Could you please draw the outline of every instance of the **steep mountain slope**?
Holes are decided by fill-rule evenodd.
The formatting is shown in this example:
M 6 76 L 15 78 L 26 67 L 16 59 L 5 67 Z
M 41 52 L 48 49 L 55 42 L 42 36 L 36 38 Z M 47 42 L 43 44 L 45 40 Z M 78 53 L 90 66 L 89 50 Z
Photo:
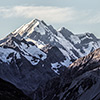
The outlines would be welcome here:
M 74 74 L 74 76 L 77 76 L 85 72 L 85 70 L 88 70 L 89 71 L 94 69 L 98 67 L 99 67 L 100 63 L 100 49 L 98 49 L 96 50 L 88 55 L 89 56 L 86 56 L 77 60 L 69 66 L 72 72 L 70 72 Z
M 63 100 L 65 97 L 66 99 L 67 100 L 70 98 L 72 100 L 85 100 L 83 99 L 88 100 L 100 100 L 100 49 L 98 49 L 96 50 L 88 55 L 89 56 L 86 56 L 77 60 L 72 64 L 69 66 L 70 74 L 70 75 L 72 79 L 71 85 L 64 91 L 64 94 L 61 100 Z
M 32 92 L 34 92 L 37 88 L 41 86 L 43 87 L 46 83 L 49 80 L 55 77 L 59 77 L 60 74 L 62 74 L 64 69 L 66 69 L 65 64 L 65 58 L 58 48 L 56 47 L 51 47 L 46 50 L 46 52 L 44 52 L 37 48 L 32 42 L 26 42 L 28 41 L 24 40 L 25 39 L 19 40 L 14 37 L 13 37 L 8 40 L 0 45 L 0 78 L 4 79 L 4 80 L 8 81 L 13 84 L 18 88 L 20 89 L 26 94 L 30 96 L 32 96 Z
M 86 56 L 77 60 L 69 66 L 67 70 L 63 75 L 58 78 L 53 79 L 48 82 L 48 84 L 46 84 L 45 91 L 41 91 L 44 92 L 44 96 L 42 97 L 45 97 L 39 100 L 48 100 L 46 99 L 51 100 L 100 100 L 100 49 L 98 49 L 96 50 L 88 55 L 89 56 Z

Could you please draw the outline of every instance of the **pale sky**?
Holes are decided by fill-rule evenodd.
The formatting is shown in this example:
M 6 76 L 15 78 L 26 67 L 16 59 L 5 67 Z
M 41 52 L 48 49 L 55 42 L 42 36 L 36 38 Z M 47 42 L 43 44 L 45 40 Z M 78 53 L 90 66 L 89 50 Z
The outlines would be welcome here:
M 33 19 L 37 18 L 38 19 L 43 20 L 49 25 L 53 25 L 55 29 L 58 29 L 64 26 L 75 34 L 79 34 L 87 32 L 94 33 L 99 39 L 100 37 L 100 0 L 15 0 L 0 0 L 0 38 L 2 38 L 9 34 L 11 32 L 18 28 L 22 25 L 26 23 L 27 23 Z

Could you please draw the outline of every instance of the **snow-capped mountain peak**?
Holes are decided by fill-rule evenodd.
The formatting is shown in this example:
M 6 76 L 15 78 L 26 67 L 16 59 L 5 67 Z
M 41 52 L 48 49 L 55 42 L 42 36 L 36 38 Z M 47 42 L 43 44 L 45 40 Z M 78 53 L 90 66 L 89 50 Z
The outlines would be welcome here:
M 87 88 L 82 87 L 81 83 L 78 80 L 77 83 L 79 82 L 80 83 L 78 89 L 77 88 L 76 84 L 73 80 L 77 77 L 73 77 L 76 75 L 77 76 L 82 73 L 84 74 L 84 72 L 91 71 L 92 67 L 94 70 L 94 66 L 87 68 L 89 62 L 96 65 L 96 61 L 98 61 L 97 68 L 99 64 L 100 65 L 99 61 L 100 61 L 99 59 L 95 60 L 95 58 L 100 58 L 98 55 L 100 51 L 100 49 L 99 49 L 94 53 L 84 57 L 82 57 L 86 55 L 98 48 L 100 48 L 100 40 L 96 38 L 93 34 L 89 33 L 87 33 L 83 35 L 78 35 L 74 34 L 70 31 L 67 29 L 63 27 L 59 30 L 58 31 L 54 29 L 52 25 L 48 25 L 43 21 L 41 21 L 37 19 L 33 20 L 27 24 L 23 25 L 19 28 L 0 41 L 0 78 L 1 78 L 13 84 L 18 88 L 20 89 L 34 100 L 59 100 L 70 99 L 69 97 L 72 97 L 73 94 L 77 97 L 83 93 Z M 88 86 L 88 84 L 83 84 L 84 86 Z M 79 58 L 81 58 L 75 62 L 74 61 Z M 84 81 L 84 83 L 88 83 L 85 80 Z M 76 99 L 71 99 L 73 100 L 78 100 Z M 80 81 L 83 82 L 83 80 Z M 74 88 L 72 87 L 75 86 Z M 88 100 L 90 99 L 85 99 Z
M 91 52 L 100 47 L 100 40 L 96 38 L 93 34 L 89 33 L 86 33 L 82 35 L 78 35 L 78 34 L 76 35 L 74 34 L 70 31 L 64 27 L 63 27 L 57 31 L 57 30 L 54 29 L 52 25 L 48 25 L 43 21 L 41 21 L 37 19 L 33 20 L 27 24 L 23 25 L 11 34 L 5 38 L 6 39 L 0 41 L 2 43 L 7 40 L 11 37 L 15 37 L 20 40 L 23 39 L 24 39 L 28 42 L 33 42 L 36 46 L 42 50 L 47 47 L 48 48 L 47 44 L 48 45 L 52 47 L 55 46 L 61 51 L 64 56 L 70 60 L 71 60 L 71 62 L 90 53 Z
M 21 35 L 19 36 L 25 37 L 27 34 L 27 36 L 33 32 L 34 31 L 40 32 L 41 30 L 41 34 L 45 34 L 44 29 L 43 31 L 44 25 L 45 24 L 41 23 L 43 22 L 37 19 L 33 20 L 27 24 L 23 25 L 12 33 L 15 34 L 17 33 Z

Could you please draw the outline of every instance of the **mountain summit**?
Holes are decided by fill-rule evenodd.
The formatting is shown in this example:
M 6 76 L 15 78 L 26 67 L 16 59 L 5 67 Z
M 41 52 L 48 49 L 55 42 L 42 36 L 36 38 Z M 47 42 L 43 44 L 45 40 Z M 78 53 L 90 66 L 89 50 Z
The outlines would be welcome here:
M 72 62 L 73 61 L 74 61 L 79 58 L 84 56 L 85 55 L 89 54 L 91 52 L 100 47 L 100 40 L 95 37 L 92 33 L 79 34 L 76 35 L 74 34 L 70 31 L 64 27 L 63 27 L 57 31 L 57 30 L 54 29 L 51 25 L 47 25 L 44 21 L 41 21 L 37 19 L 36 19 L 34 20 L 33 20 L 27 24 L 23 25 L 12 33 L 11 35 L 17 38 L 18 39 L 22 39 L 22 38 L 29 42 L 32 42 L 41 49 L 45 47 L 45 46 L 49 44 L 51 46 L 56 46 L 63 54 L 66 58 L 68 60 Z
M 82 75 L 86 73 L 88 73 L 88 71 L 95 70 L 96 66 L 94 62 L 94 61 L 97 56 L 90 53 L 92 52 L 99 48 L 100 48 L 100 39 L 96 38 L 92 33 L 78 34 L 76 35 L 67 29 L 63 27 L 57 31 L 57 30 L 54 29 L 52 25 L 48 25 L 43 21 L 41 21 L 37 19 L 33 20 L 27 24 L 23 25 L 19 28 L 14 31 L 4 38 L 4 39 L 0 40 L 0 78 L 4 80 L 9 82 L 14 85 L 19 89 L 23 91 L 26 95 L 30 97 L 34 100 L 71 100 L 69 99 L 75 100 L 73 96 L 72 98 L 73 93 L 75 96 L 79 96 L 82 94 L 78 95 L 74 94 L 74 89 L 76 90 L 76 85 L 70 84 L 75 81 L 74 78 L 77 79 L 78 75 Z M 79 91 L 83 93 L 82 91 L 83 87 L 78 87 Z M 92 63 L 94 67 L 89 68 L 88 63 L 89 65 Z M 91 56 L 94 56 L 94 59 L 91 58 Z M 99 65 L 99 61 L 97 60 L 98 65 Z M 80 99 L 75 99 L 78 100 L 82 100 Z M 91 63 L 89 63 L 90 59 Z M 71 87 L 75 86 L 74 88 L 73 88 Z M 72 92 L 72 94 L 69 93 Z M 82 77 L 84 76 L 79 76 Z

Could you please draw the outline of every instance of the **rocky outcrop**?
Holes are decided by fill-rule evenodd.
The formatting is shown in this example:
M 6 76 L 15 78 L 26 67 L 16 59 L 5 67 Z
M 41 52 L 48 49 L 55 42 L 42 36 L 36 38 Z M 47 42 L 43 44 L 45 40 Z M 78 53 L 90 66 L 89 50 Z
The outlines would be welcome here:
M 46 87 L 46 93 L 47 95 L 45 96 L 46 98 L 42 100 L 46 100 L 48 98 L 49 98 L 48 100 L 99 100 L 100 98 L 100 49 L 98 49 L 88 55 L 75 61 L 75 62 L 70 65 L 63 75 L 59 77 L 59 79 L 57 78 L 51 81 L 50 80 Z

